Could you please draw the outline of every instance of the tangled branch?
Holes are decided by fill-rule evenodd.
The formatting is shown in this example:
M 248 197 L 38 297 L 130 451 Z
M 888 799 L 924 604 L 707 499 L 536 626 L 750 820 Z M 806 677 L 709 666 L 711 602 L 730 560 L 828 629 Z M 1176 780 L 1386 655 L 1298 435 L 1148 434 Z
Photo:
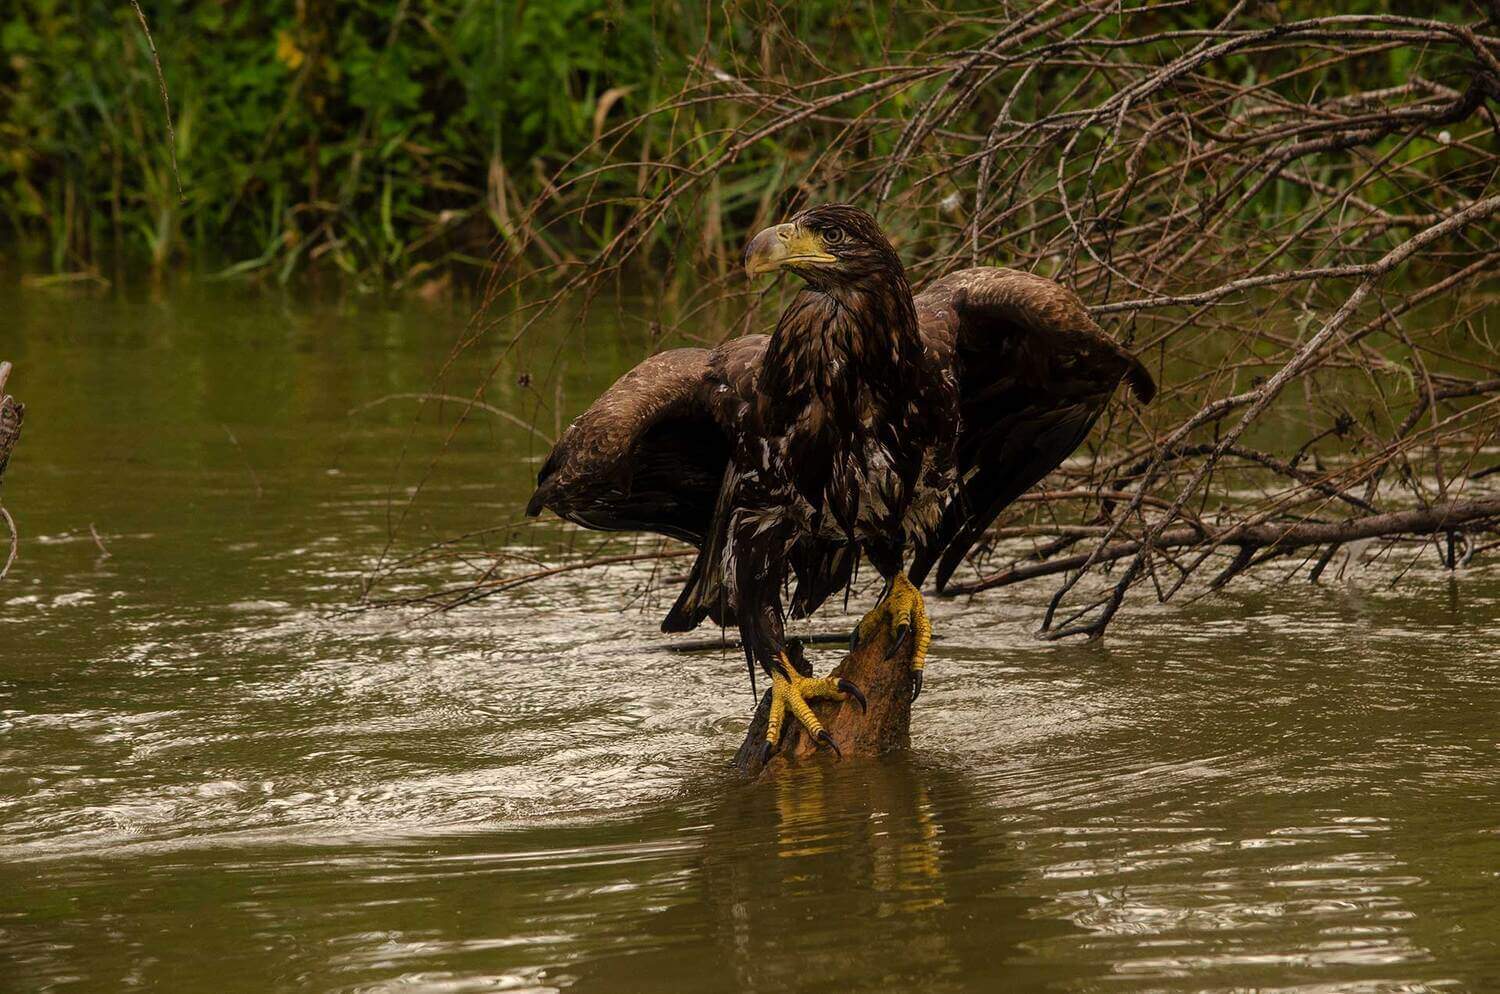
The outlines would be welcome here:
M 772 324 L 787 289 L 753 295 L 735 281 L 738 247 L 747 233 L 811 200 L 853 200 L 876 209 L 919 283 L 961 265 L 1008 265 L 1062 281 L 1150 365 L 1164 389 L 1151 409 L 1115 408 L 1086 448 L 1044 484 L 1050 499 L 1017 502 L 956 587 L 966 593 L 1041 577 L 1063 577 L 1043 624 L 1048 637 L 1100 636 L 1144 581 L 1164 600 L 1191 586 L 1215 588 L 1292 549 L 1332 551 L 1353 538 L 1484 531 L 1500 520 L 1500 505 L 1484 490 L 1500 418 L 1500 353 L 1491 330 L 1500 212 L 1500 28 L 1495 15 L 1464 20 L 1372 14 L 1289 15 L 1243 1 L 1212 21 L 1174 2 L 1055 1 L 1003 4 L 991 17 L 930 12 L 917 47 L 863 52 L 849 69 L 802 40 L 809 29 L 772 10 L 749 46 L 728 22 L 708 38 L 683 90 L 608 130 L 551 178 L 545 193 L 514 221 L 468 342 L 506 328 L 508 355 L 565 305 L 575 326 L 602 289 L 650 266 L 649 306 L 662 322 L 651 342 L 713 342 Z M 581 226 L 612 233 L 590 257 L 558 257 L 556 233 Z M 1105 598 L 1076 604 L 1082 578 L 1121 563 Z M 1194 580 L 1221 549 L 1233 557 L 1227 571 Z

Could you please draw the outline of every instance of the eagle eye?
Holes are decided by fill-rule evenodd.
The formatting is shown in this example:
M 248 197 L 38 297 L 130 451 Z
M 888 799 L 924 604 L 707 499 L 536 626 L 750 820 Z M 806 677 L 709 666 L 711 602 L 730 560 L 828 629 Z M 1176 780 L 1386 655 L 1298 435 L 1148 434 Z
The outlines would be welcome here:
M 826 245 L 836 245 L 843 241 L 844 237 L 844 232 L 841 228 L 834 226 L 829 226 L 822 229 L 819 234 Z

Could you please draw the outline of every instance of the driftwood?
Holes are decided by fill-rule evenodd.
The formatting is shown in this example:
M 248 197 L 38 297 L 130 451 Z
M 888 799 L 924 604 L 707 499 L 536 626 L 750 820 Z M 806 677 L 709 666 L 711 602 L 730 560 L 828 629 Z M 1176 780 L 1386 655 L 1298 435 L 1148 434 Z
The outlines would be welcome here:
M 21 427 L 25 407 L 4 391 L 13 367 L 10 362 L 0 362 L 0 483 L 2 483 L 12 450 L 20 438 Z M 0 580 L 8 573 L 18 554 L 19 548 L 18 533 L 13 519 L 1 503 L 0 518 L 4 520 L 9 534 L 9 544 L 3 567 L 0 567 Z
M 763 695 L 732 765 L 747 778 L 761 779 L 811 761 L 841 761 L 874 756 L 908 747 L 911 709 L 910 680 L 914 639 L 908 637 L 895 653 L 891 625 L 881 625 L 875 637 L 846 654 L 831 674 L 848 680 L 864 693 L 868 707 L 862 710 L 856 700 L 811 702 L 811 707 L 838 747 L 838 755 L 826 747 L 820 748 L 790 715 L 786 718 L 779 748 L 763 766 L 761 759 L 771 700 L 769 689 Z M 801 643 L 791 639 L 788 652 L 805 676 L 813 671 L 802 654 Z

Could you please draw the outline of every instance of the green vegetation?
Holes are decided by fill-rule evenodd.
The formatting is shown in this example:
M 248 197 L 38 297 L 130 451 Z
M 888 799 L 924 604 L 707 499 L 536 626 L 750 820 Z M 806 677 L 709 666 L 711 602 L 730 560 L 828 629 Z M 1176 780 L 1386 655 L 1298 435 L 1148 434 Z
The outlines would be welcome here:
M 285 0 L 252 4 L 144 3 L 171 95 L 185 198 L 179 203 L 171 173 L 161 101 L 146 39 L 130 5 L 102 0 L 21 0 L 0 19 L 0 101 L 8 107 L 0 130 L 0 210 L 29 264 L 57 271 L 88 269 L 119 255 L 148 257 L 155 268 L 188 261 L 234 273 L 262 270 L 285 274 L 313 262 L 387 279 L 407 279 L 428 264 L 479 255 L 555 163 L 589 142 L 598 114 L 615 104 L 653 101 L 661 78 L 679 72 L 655 18 L 603 0 L 551 0 L 547 3 L 379 0 L 338 5 Z
M 331 266 L 367 283 L 409 285 L 451 265 L 480 265 L 508 242 L 546 263 L 610 241 L 632 206 L 662 194 L 673 173 L 659 168 L 614 168 L 551 197 L 552 183 L 599 165 L 715 160 L 725 155 L 725 136 L 757 115 L 743 100 L 726 99 L 735 78 L 755 78 L 757 90 L 820 95 L 865 81 L 869 68 L 962 51 L 992 37 L 1033 5 L 976 5 L 963 17 L 926 5 L 899 14 L 846 0 L 811 0 L 797 5 L 583 0 L 399 0 L 144 3 L 171 96 L 184 195 L 180 201 L 172 174 L 163 110 L 148 44 L 130 4 L 103 0 L 16 0 L 0 18 L 0 205 L 13 253 L 27 269 L 74 274 L 144 260 L 156 271 L 183 265 L 203 273 L 287 278 L 308 268 Z M 815 118 L 739 152 L 731 168 L 715 165 L 707 209 L 668 217 L 658 238 L 685 231 L 699 244 L 724 243 L 734 232 L 726 216 L 748 222 L 798 181 L 800 163 L 817 158 L 842 132 Z M 899 121 L 916 111 L 940 82 L 919 79 L 898 89 L 848 101 L 838 109 L 845 118 L 867 111 Z M 1221 16 L 1200 6 L 1134 15 L 1132 32 L 1196 27 Z M 871 162 L 890 154 L 901 130 L 893 124 L 861 133 L 845 154 Z M 1394 82 L 1405 80 L 1413 52 L 1398 48 L 1356 68 Z M 998 85 L 975 101 L 960 123 L 982 133 L 1006 92 Z M 680 95 L 702 97 L 715 93 L 611 134 L 611 129 Z M 1067 93 L 1075 78 L 1030 80 L 1027 100 Z M 1455 21 L 1476 18 L 1466 3 L 1444 2 L 1423 13 Z M 1208 71 L 1253 74 L 1259 68 L 1251 57 L 1233 56 Z M 1147 61 L 1182 47 L 1170 40 L 1129 53 Z M 1264 202 L 1276 210 L 1297 190 L 1273 184 Z M 546 221 L 565 217 L 566 225 L 533 224 L 527 212 L 542 197 Z M 1109 17 L 1089 30 L 1105 36 L 1121 32 L 1121 18 Z M 1385 6 L 1368 3 L 1299 5 L 1347 11 Z

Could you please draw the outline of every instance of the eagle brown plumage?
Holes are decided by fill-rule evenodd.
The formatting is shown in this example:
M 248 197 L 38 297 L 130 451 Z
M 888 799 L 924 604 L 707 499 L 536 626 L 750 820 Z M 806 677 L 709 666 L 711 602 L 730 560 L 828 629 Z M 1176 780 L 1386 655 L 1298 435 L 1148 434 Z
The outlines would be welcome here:
M 1144 403 L 1156 390 L 1145 366 L 1102 332 L 1074 293 L 1043 277 L 999 267 L 969 268 L 938 278 L 913 295 L 897 255 L 870 216 L 852 205 L 817 206 L 755 236 L 746 251 L 747 272 L 789 269 L 807 282 L 782 315 L 774 334 L 736 338 L 714 349 L 682 348 L 652 356 L 623 376 L 565 431 L 541 469 L 528 515 L 549 508 L 567 520 L 595 529 L 651 531 L 692 543 L 700 550 L 683 590 L 662 625 L 665 631 L 686 631 L 708 618 L 740 628 L 751 673 L 758 662 L 773 678 L 773 719 L 787 708 L 808 724 L 797 700 L 859 692 L 797 673 L 785 650 L 781 590 L 789 571 L 796 578 L 792 615 L 808 615 L 848 581 L 862 555 L 887 579 L 886 596 L 910 600 L 907 622 L 918 641 L 912 693 L 918 692 L 929 629 L 917 588 L 934 568 L 939 591 L 1003 508 L 1054 469 L 1080 445 L 1123 379 Z M 777 742 L 779 719 L 768 733 L 767 750 Z

